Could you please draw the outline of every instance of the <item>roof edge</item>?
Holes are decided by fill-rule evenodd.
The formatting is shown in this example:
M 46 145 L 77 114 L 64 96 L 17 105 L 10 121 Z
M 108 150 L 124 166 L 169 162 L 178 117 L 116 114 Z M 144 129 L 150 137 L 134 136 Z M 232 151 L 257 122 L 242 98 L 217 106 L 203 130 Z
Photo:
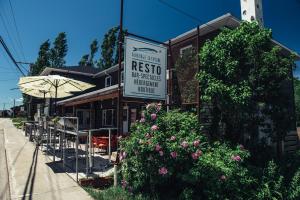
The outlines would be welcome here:
M 75 74 L 87 76 L 94 76 L 94 74 L 90 73 L 79 72 L 77 71 L 63 69 L 50 67 L 46 67 L 40 74 L 41 75 L 50 75 L 46 73 L 49 73 L 53 71 L 59 72 L 63 72 Z

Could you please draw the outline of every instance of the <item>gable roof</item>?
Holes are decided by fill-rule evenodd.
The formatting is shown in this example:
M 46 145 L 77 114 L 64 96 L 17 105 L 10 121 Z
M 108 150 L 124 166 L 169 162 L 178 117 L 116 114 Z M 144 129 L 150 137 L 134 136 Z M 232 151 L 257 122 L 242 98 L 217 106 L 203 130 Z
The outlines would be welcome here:
M 50 72 L 63 72 L 67 73 L 76 74 L 87 76 L 93 76 L 99 72 L 102 71 L 98 68 L 97 68 L 89 66 L 68 66 L 66 67 L 58 67 L 60 68 L 47 67 L 39 74 L 42 75 L 48 75 L 52 73 Z
M 239 26 L 241 22 L 241 21 L 228 12 L 227 14 L 226 14 L 208 22 L 200 26 L 199 25 L 199 30 L 200 36 L 205 35 L 209 33 L 214 31 L 219 30 L 224 27 L 235 28 Z M 170 39 L 172 45 L 173 44 L 178 43 L 187 39 L 193 37 L 197 35 L 197 27 L 195 28 L 175 37 L 175 38 Z M 284 53 L 288 54 L 292 53 L 296 53 L 297 52 L 293 51 L 287 47 L 277 41 L 273 39 L 271 41 L 276 45 L 280 46 L 283 50 Z M 296 54 L 296 60 L 300 60 L 300 55 Z M 167 44 L 169 41 L 164 42 Z
M 110 67 L 104 70 L 100 71 L 93 76 L 95 77 L 99 77 L 107 75 L 108 73 L 112 73 L 113 72 L 118 71 L 119 67 L 118 69 L 119 65 L 117 64 L 115 65 Z M 121 69 L 123 69 L 124 63 L 123 61 L 121 64 Z

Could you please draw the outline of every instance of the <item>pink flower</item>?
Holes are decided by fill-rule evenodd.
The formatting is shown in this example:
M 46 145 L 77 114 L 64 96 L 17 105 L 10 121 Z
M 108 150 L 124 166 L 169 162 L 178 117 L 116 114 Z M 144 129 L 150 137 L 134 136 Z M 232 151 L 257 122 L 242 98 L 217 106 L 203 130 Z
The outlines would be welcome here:
M 171 136 L 170 140 L 172 141 L 176 140 L 176 137 L 175 136 Z
M 123 179 L 121 182 L 122 188 L 125 189 L 127 185 L 128 184 L 126 180 Z
M 164 152 L 163 151 L 159 151 L 160 156 L 163 156 L 164 154 Z
M 171 152 L 170 154 L 172 158 L 176 158 L 177 156 L 177 152 L 173 152 L 175 151 Z
M 188 142 L 184 141 L 181 143 L 181 145 L 183 148 L 187 148 L 189 146 Z
M 120 152 L 119 157 L 120 161 L 124 160 L 126 158 L 127 154 L 126 152 Z
M 241 157 L 237 155 L 235 158 L 236 161 L 241 161 Z
M 192 153 L 191 155 L 194 160 L 197 160 L 199 157 L 200 156 L 196 153 Z
M 117 140 L 121 140 L 122 138 L 121 134 L 120 136 L 117 137 Z
M 219 178 L 223 181 L 227 180 L 226 179 L 226 176 L 224 175 L 223 175 Z
M 146 108 L 148 111 L 149 109 L 151 105 L 152 104 L 148 104 L 147 103 Z
M 152 115 L 151 113 L 151 119 L 154 120 L 158 117 L 157 116 L 154 112 Z
M 141 118 L 145 118 L 145 113 L 143 111 L 141 114 Z
M 152 131 L 154 131 L 158 130 L 158 126 L 157 125 L 153 125 L 151 128 Z
M 195 140 L 193 143 L 194 146 L 197 147 L 199 146 L 200 142 L 200 140 Z
M 159 170 L 159 174 L 162 175 L 166 175 L 168 172 L 167 168 L 163 167 L 162 166 Z
M 147 139 L 151 138 L 151 134 L 147 133 L 146 132 L 145 136 Z
M 201 150 L 197 150 L 196 153 L 199 157 L 202 155 L 202 151 Z
M 158 113 L 161 109 L 162 107 L 162 104 L 160 103 L 158 103 L 156 109 Z
M 140 121 L 140 123 L 144 123 L 145 122 L 145 118 L 141 118 Z
M 239 155 L 235 156 L 234 155 L 230 158 L 233 160 L 238 162 L 241 161 L 241 157 Z
M 162 148 L 158 143 L 155 147 L 156 152 L 157 151 L 161 151 Z

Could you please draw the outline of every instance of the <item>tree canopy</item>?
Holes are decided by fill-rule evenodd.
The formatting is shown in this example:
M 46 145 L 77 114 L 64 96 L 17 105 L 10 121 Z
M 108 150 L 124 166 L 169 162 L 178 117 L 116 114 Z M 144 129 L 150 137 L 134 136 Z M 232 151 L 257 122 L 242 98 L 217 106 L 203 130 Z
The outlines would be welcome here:
M 58 34 L 58 35 L 53 43 L 53 47 L 51 49 L 51 44 L 49 39 L 42 43 L 39 49 L 38 57 L 37 58 L 35 62 L 31 65 L 31 69 L 30 74 L 33 75 L 39 75 L 45 67 L 60 67 L 64 66 L 65 62 L 65 56 L 67 55 L 68 47 L 67 43 L 66 34 L 63 32 Z
M 53 67 L 60 67 L 65 65 L 65 59 L 64 59 L 67 54 L 68 48 L 66 34 L 65 32 L 60 32 L 53 43 L 53 46 L 50 51 L 50 65 Z
M 212 120 L 211 129 L 211 134 L 219 135 L 218 131 L 222 123 L 225 127 L 225 136 L 234 141 L 241 141 L 243 136 L 243 132 L 251 135 L 250 138 L 256 138 L 258 133 L 259 126 L 266 126 L 266 121 L 271 120 L 272 122 L 268 127 L 274 135 L 270 135 L 275 139 L 281 139 L 286 132 L 291 122 L 291 114 L 288 113 L 290 104 L 285 88 L 291 84 L 291 71 L 294 65 L 294 55 L 284 55 L 279 47 L 274 45 L 271 40 L 272 36 L 271 30 L 262 28 L 256 23 L 243 22 L 239 27 L 233 30 L 226 28 L 215 38 L 206 42 L 200 52 L 200 71 L 197 76 L 200 83 L 200 90 L 202 103 L 206 103 L 211 105 Z
M 94 39 L 90 45 L 90 53 L 88 54 L 83 55 L 81 59 L 78 64 L 81 66 L 94 66 L 98 63 L 94 60 L 95 55 L 97 52 L 99 48 L 97 39 Z
M 45 42 L 41 44 L 39 51 L 37 60 L 36 61 L 31 67 L 31 75 L 39 75 L 39 74 L 46 66 L 50 66 L 50 62 L 49 58 L 50 56 L 49 54 L 50 44 L 49 40 L 46 40 Z
M 300 82 L 299 78 L 294 78 L 294 90 L 295 100 L 296 116 L 296 120 L 298 127 L 300 124 Z

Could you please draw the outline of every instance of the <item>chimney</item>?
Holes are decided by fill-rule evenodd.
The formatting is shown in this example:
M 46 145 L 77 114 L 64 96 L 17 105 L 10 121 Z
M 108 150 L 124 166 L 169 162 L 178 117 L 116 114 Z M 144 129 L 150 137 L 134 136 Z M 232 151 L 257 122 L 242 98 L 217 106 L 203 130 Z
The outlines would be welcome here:
M 240 0 L 241 4 L 241 10 L 242 20 L 251 22 L 256 20 L 262 27 L 264 25 L 263 16 L 262 0 Z

